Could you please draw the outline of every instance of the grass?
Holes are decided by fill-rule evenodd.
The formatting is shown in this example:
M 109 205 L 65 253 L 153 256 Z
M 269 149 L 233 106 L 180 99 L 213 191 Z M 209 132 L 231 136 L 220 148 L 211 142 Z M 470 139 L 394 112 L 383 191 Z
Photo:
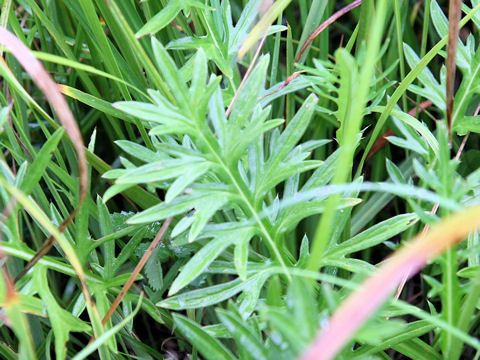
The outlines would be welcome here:
M 394 0 L 333 1 L 189 0 L 183 1 L 3 0 L 1 16 L 0 169 L 1 236 L 0 317 L 0 357 L 7 359 L 184 359 L 357 359 L 456 359 L 480 357 L 478 334 L 479 255 L 478 222 L 479 151 L 478 96 L 480 2 Z

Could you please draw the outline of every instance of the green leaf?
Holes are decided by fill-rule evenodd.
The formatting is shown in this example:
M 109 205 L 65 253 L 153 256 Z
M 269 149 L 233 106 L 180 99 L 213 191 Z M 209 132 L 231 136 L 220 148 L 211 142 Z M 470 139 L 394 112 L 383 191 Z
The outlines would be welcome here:
M 203 329 L 210 335 L 216 338 L 231 338 L 231 334 L 229 332 L 225 327 L 223 324 L 213 324 L 215 325 L 211 325 L 203 326 Z
M 111 186 L 105 191 L 105 192 L 103 196 L 103 202 L 105 203 L 110 199 L 115 196 L 135 186 L 135 184 L 115 184 Z
M 66 85 L 61 85 L 61 90 L 63 94 L 81 102 L 101 112 L 123 120 L 130 122 L 134 122 L 133 118 L 126 114 L 115 106 L 109 102 L 97 97 L 90 94 Z
M 145 162 L 153 162 L 158 161 L 165 157 L 137 143 L 125 140 L 118 140 L 114 142 L 126 153 L 136 158 Z
M 257 307 L 259 300 L 260 295 L 268 278 L 266 275 L 262 277 L 257 277 L 255 281 L 250 281 L 249 286 L 243 289 L 243 292 L 239 296 L 237 300 L 238 309 L 243 319 L 248 319 Z
M 351 106 L 354 101 L 354 98 L 359 95 L 356 94 L 358 83 L 359 74 L 358 73 L 358 66 L 355 58 L 344 49 L 340 49 L 335 52 L 335 58 L 338 65 L 338 70 L 340 78 L 340 85 L 338 91 L 338 102 L 337 100 L 338 109 L 335 115 L 341 126 L 336 130 L 336 137 L 340 145 L 346 145 L 346 141 L 349 141 L 345 137 L 345 130 L 350 125 L 347 123 Z
M 45 143 L 40 151 L 36 155 L 33 162 L 29 167 L 29 175 L 24 178 L 21 185 L 21 189 L 25 194 L 29 195 L 33 190 L 40 180 L 45 174 L 46 169 L 51 161 L 51 157 L 52 153 L 56 150 L 59 142 L 64 134 L 64 128 L 59 128 L 51 135 Z
M 146 210 L 134 216 L 127 220 L 127 224 L 134 224 L 149 223 L 165 219 L 168 217 L 177 215 L 185 212 L 195 207 L 196 203 L 207 198 L 206 194 L 191 194 L 178 197 L 168 204 L 166 203 L 161 203 Z
M 392 144 L 403 148 L 409 150 L 411 150 L 421 155 L 428 155 L 428 151 L 427 151 L 417 142 L 410 138 L 411 139 L 404 139 L 399 137 L 393 136 L 388 136 L 386 139 Z
M 133 224 L 148 223 L 164 219 L 168 217 L 180 214 L 197 207 L 200 209 L 202 205 L 208 204 L 209 198 L 215 195 L 226 198 L 232 197 L 230 193 L 225 187 L 217 186 L 217 189 L 211 189 L 211 191 L 205 191 L 205 189 L 195 188 L 192 191 L 185 195 L 178 196 L 169 203 L 161 203 L 146 210 L 128 219 L 127 224 Z M 199 221 L 203 222 L 204 220 L 203 215 L 198 217 Z M 197 227 L 200 228 L 200 223 Z
M 234 313 L 221 309 L 216 309 L 217 316 L 233 336 L 237 344 L 237 346 L 242 348 L 254 359 L 268 359 L 268 355 L 266 349 L 260 340 L 255 336 L 254 332 L 247 327 L 243 319 L 237 317 Z
M 267 9 L 265 13 L 260 20 L 251 31 L 244 41 L 243 41 L 242 45 L 238 51 L 238 58 L 241 59 L 258 40 L 263 36 L 264 36 L 269 27 L 274 21 L 282 12 L 289 4 L 292 0 L 281 0 L 276 2 L 271 6 Z
M 121 321 L 98 337 L 94 341 L 90 343 L 74 356 L 73 360 L 81 360 L 86 358 L 116 334 L 122 330 L 126 326 L 128 322 L 132 321 L 133 319 L 140 309 L 142 304 L 142 295 L 140 295 L 136 308 Z
M 410 126 L 422 135 L 422 136 L 430 146 L 430 147 L 438 158 L 439 145 L 437 140 L 435 137 L 425 125 L 416 119 L 412 116 L 408 114 L 398 110 L 392 110 L 392 116 L 396 117 L 405 123 Z M 378 110 L 382 111 L 385 109 L 381 106 Z
M 0 108 L 0 134 L 1 132 L 2 134 L 4 125 L 8 119 L 8 116 L 11 109 L 7 106 Z
M 344 269 L 351 272 L 355 274 L 368 274 L 375 270 L 375 266 L 374 266 L 367 262 L 362 260 L 352 258 L 334 257 L 325 257 L 322 261 L 323 266 L 331 266 L 337 268 Z
M 207 173 L 211 166 L 210 162 L 206 162 L 202 163 L 194 164 L 187 166 L 183 174 L 176 179 L 169 187 L 165 196 L 165 202 L 169 203 L 180 194 L 185 190 L 185 188 L 206 173 Z
M 409 87 L 410 90 L 421 95 L 430 100 L 441 110 L 445 110 L 446 107 L 445 102 L 444 88 L 441 86 L 427 66 L 423 66 L 416 78 L 421 82 L 424 87 L 420 88 L 419 86 L 411 85 Z M 403 49 L 405 58 L 412 69 L 412 71 L 418 67 L 416 66 L 420 66 L 422 62 L 418 56 L 412 48 L 408 45 L 404 43 Z
M 181 114 L 179 109 L 170 104 L 165 101 L 160 104 L 152 104 L 133 101 L 124 101 L 122 102 L 117 102 L 113 104 L 114 108 L 118 109 L 132 116 L 148 121 L 160 124 L 167 124 L 170 126 L 174 125 L 179 127 L 179 129 L 184 128 L 189 128 L 189 120 Z
M 248 260 L 249 240 L 242 239 L 236 243 L 234 250 L 234 262 L 237 272 L 239 276 L 242 280 L 246 280 L 247 276 L 247 264 Z
M 148 281 L 148 283 L 153 290 L 160 290 L 163 286 L 163 274 L 161 262 L 159 256 L 160 248 L 158 247 L 153 250 L 153 251 L 151 256 L 145 265 L 144 272 Z
M 254 109 L 262 90 L 264 89 L 265 79 L 269 61 L 269 55 L 260 58 L 257 64 L 248 78 L 235 103 L 232 111 L 229 117 L 229 121 L 239 127 L 246 126 Z
M 24 294 L 18 294 L 20 301 L 20 309 L 23 313 L 34 314 L 37 316 L 44 317 L 45 315 L 45 305 L 43 301 L 37 297 L 35 296 Z
M 69 332 L 90 332 L 91 328 L 88 324 L 73 315 L 68 311 L 61 308 L 58 304 L 50 290 L 47 279 L 47 268 L 42 265 L 37 264 L 33 273 L 34 283 L 44 303 L 47 304 L 46 309 L 55 337 L 55 350 L 56 358 L 61 359 L 66 358 L 66 343 L 69 339 Z
M 386 159 L 386 168 L 388 173 L 390 177 L 394 183 L 398 183 L 405 184 L 406 180 L 403 173 L 401 171 L 392 161 L 387 158 Z
M 383 339 L 379 343 L 374 346 L 368 345 L 361 346 L 352 353 L 352 358 L 355 357 L 365 356 L 376 353 L 394 346 L 394 345 L 402 343 L 409 339 L 414 339 L 418 337 L 422 336 L 432 330 L 433 330 L 434 325 L 431 324 L 424 320 L 416 321 L 405 325 L 398 333 Z M 440 356 L 435 357 L 433 354 L 439 355 L 432 348 L 431 350 L 433 353 L 431 358 L 436 359 L 436 358 L 440 359 Z
M 456 131 L 459 136 L 463 136 L 470 132 L 476 133 L 480 133 L 480 116 L 465 116 L 458 119 L 454 126 L 454 130 Z
M 151 37 L 151 43 L 155 60 L 166 82 L 170 88 L 180 107 L 186 108 L 190 103 L 189 92 L 186 85 L 181 78 L 178 70 L 174 62 L 162 44 L 154 37 Z
M 190 228 L 188 239 L 189 242 L 193 242 L 198 236 L 207 223 L 214 214 L 222 207 L 229 202 L 230 198 L 229 194 L 224 194 L 221 193 L 217 194 L 210 194 L 208 201 L 201 203 L 197 203 L 195 212 L 192 217 L 194 218 L 193 222 Z
M 412 359 L 418 359 L 422 358 L 426 360 L 440 360 L 444 359 L 434 348 L 423 341 L 417 338 L 418 339 L 405 340 L 404 342 L 391 346 L 394 350 Z
M 120 252 L 116 258 L 114 262 L 113 273 L 115 274 L 118 270 L 135 252 L 138 246 L 145 237 L 147 229 L 144 226 L 134 233 L 134 234 L 129 240 Z
M 176 159 L 162 160 L 145 164 L 136 168 L 130 169 L 124 173 L 116 180 L 116 184 L 131 184 L 148 183 L 166 180 L 179 177 L 185 174 L 186 169 L 199 168 L 195 170 L 200 173 L 208 170 L 209 163 L 205 162 L 201 157 L 183 157 L 180 159 Z
M 413 159 L 413 167 L 416 174 L 420 179 L 424 181 L 427 186 L 437 191 L 442 191 L 442 185 L 439 180 L 436 173 L 431 170 L 430 171 L 425 168 L 417 159 Z
M 26 315 L 21 312 L 20 304 L 14 301 L 12 301 L 4 306 L 6 315 L 11 325 L 12 330 L 19 340 L 18 351 L 16 355 L 18 359 L 30 359 L 34 360 L 37 359 L 34 345 L 32 337 L 32 333 Z M 1 282 L 4 281 L 2 276 Z
M 240 17 L 236 23 L 234 28 L 230 28 L 229 45 L 229 53 L 236 52 L 247 35 L 250 28 L 253 24 L 257 15 L 262 2 L 262 0 L 249 0 L 246 4 L 242 12 Z
M 265 168 L 262 172 L 263 181 L 256 191 L 259 194 L 261 194 L 269 189 L 272 182 L 267 185 L 266 182 L 279 173 L 278 168 L 281 162 L 284 161 L 288 154 L 295 146 L 303 135 L 309 123 L 318 100 L 318 98 L 312 93 L 305 101 L 294 117 L 290 122 L 277 141 L 275 145 L 276 151 L 273 153 L 265 164 Z M 312 168 L 321 164 L 321 163 L 316 162 L 311 164 Z
M 175 226 L 172 231 L 171 236 L 173 238 L 177 237 L 178 235 L 182 233 L 191 226 L 191 225 L 195 219 L 191 216 L 184 216 Z
M 374 193 L 367 201 L 361 204 L 351 219 L 351 230 L 352 236 L 356 234 L 369 222 L 390 202 L 394 195 L 389 193 Z M 399 165 L 399 169 L 403 175 L 407 178 L 413 175 L 413 167 L 411 163 L 411 157 L 409 157 Z
M 457 272 L 457 274 L 458 276 L 463 278 L 474 279 L 478 274 L 480 270 L 480 265 L 473 265 L 475 266 L 470 266 L 462 269 Z
M 243 290 L 248 289 L 254 284 L 261 280 L 265 281 L 276 269 L 271 270 L 265 270 L 248 277 L 246 281 L 242 281 L 241 279 L 236 279 L 229 282 L 208 287 L 185 292 L 166 299 L 161 301 L 156 304 L 157 306 L 174 310 L 180 310 L 198 308 L 204 307 L 216 304 L 227 299 L 231 298 Z
M 206 359 L 219 360 L 219 359 L 234 360 L 235 358 L 227 348 L 221 343 L 210 335 L 195 322 L 179 314 L 173 314 L 173 317 L 175 324 L 183 335 L 193 344 Z
M 300 140 L 307 128 L 315 109 L 318 99 L 315 94 L 310 94 L 305 100 L 302 105 L 281 135 L 276 144 L 280 150 L 272 155 L 268 162 L 268 167 L 274 167 L 280 163 Z M 327 140 L 322 143 L 328 142 Z
M 199 51 L 200 49 L 204 50 L 208 59 L 213 61 L 226 78 L 233 78 L 233 72 L 229 61 L 225 58 L 226 48 L 225 44 L 222 41 L 218 42 L 214 35 L 210 36 L 208 35 L 199 38 L 197 37 L 185 37 L 171 41 L 166 46 L 167 49 L 185 50 L 196 49 Z M 211 32 L 209 28 L 207 31 Z
M 54 236 L 64 253 L 69 262 L 70 262 L 77 275 L 87 277 L 83 271 L 83 267 L 75 251 L 70 242 L 66 239 L 64 235 L 60 233 L 56 227 L 37 204 L 19 190 L 10 184 L 2 177 L 0 177 L 0 185 L 16 198 L 24 207 L 34 219 L 36 219 L 46 231 Z M 101 324 L 101 321 L 95 307 L 93 307 L 89 298 L 86 302 L 89 315 L 95 335 L 98 336 L 103 333 L 103 328 Z
M 398 215 L 382 222 L 371 227 L 350 239 L 337 245 L 327 252 L 327 257 L 340 257 L 372 247 L 383 242 L 404 231 L 414 224 L 418 219 L 417 214 L 401 214 L 403 215 Z
M 202 249 L 195 254 L 184 267 L 171 286 L 169 290 L 169 296 L 173 295 L 191 282 L 203 272 L 215 258 L 221 254 L 225 248 L 233 243 L 233 239 L 228 239 L 218 238 L 208 242 Z
M 296 227 L 301 220 L 315 214 L 319 214 L 324 212 L 326 203 L 325 198 L 320 198 L 317 200 L 308 201 L 300 200 L 295 201 L 295 196 L 294 194 L 292 201 L 288 201 L 287 205 L 282 207 L 276 223 L 277 233 L 284 233 L 290 231 Z M 362 200 L 358 198 L 341 198 L 336 207 L 337 210 L 349 208 L 361 203 Z
M 276 332 L 276 336 L 275 343 L 280 346 L 286 343 L 290 346 L 283 346 L 283 351 L 288 352 L 292 355 L 285 358 L 295 358 L 304 350 L 308 343 L 302 339 L 295 326 L 291 326 L 297 321 L 287 312 L 272 307 L 267 309 L 266 310 L 266 317 L 271 325 L 272 330 Z
M 289 287 L 287 297 L 287 302 L 289 309 L 295 319 L 295 327 L 304 341 L 307 342 L 314 337 L 318 327 L 318 316 L 316 311 L 312 311 L 316 306 L 315 295 L 311 286 L 305 279 L 294 277 Z
M 169 290 L 169 295 L 173 295 L 191 282 L 203 272 L 226 248 L 237 241 L 243 241 L 247 242 L 255 232 L 255 229 L 250 227 L 245 227 L 227 231 L 219 231 L 214 239 L 209 241 L 206 245 L 191 258 L 174 281 Z
M 448 36 L 449 30 L 448 20 L 436 0 L 430 1 L 430 11 L 433 24 L 439 36 L 442 37 Z M 460 38 L 457 43 L 456 64 L 462 71 L 466 71 L 470 69 L 471 63 L 471 59 L 473 55 L 469 53 L 468 48 Z
M 197 106 L 201 104 L 197 101 L 202 98 L 202 97 L 205 92 L 205 85 L 207 81 L 207 77 L 208 73 L 206 56 L 204 51 L 201 47 L 196 53 L 194 57 L 194 69 L 192 74 L 192 78 L 190 91 L 193 101 Z
M 106 236 L 112 233 L 113 228 L 110 215 L 108 209 L 100 197 L 101 196 L 97 196 L 97 202 L 98 218 L 100 229 L 102 236 Z M 113 271 L 115 256 L 115 241 L 110 241 L 102 244 L 103 255 L 104 263 L 104 277 L 108 279 L 114 276 Z
M 253 123 L 246 128 L 246 129 L 242 131 L 238 130 L 234 132 L 240 132 L 240 134 L 239 138 L 235 139 L 237 141 L 228 143 L 230 140 L 223 140 L 230 146 L 229 149 L 225 150 L 225 156 L 231 163 L 235 163 L 237 161 L 245 154 L 245 150 L 249 147 L 253 139 L 257 139 L 260 135 L 265 133 L 272 129 L 273 129 L 284 123 L 283 119 L 270 120 L 265 122 L 261 121 L 261 119 L 255 119 Z M 268 115 L 269 111 L 265 113 Z
M 158 13 L 154 16 L 145 24 L 139 29 L 135 35 L 135 37 L 139 38 L 148 34 L 153 35 L 160 30 L 171 23 L 184 6 L 184 1 L 180 0 L 170 0 L 166 6 Z
M 442 8 L 438 5 L 437 1 L 433 0 L 430 4 L 430 9 L 431 17 L 433 21 L 433 25 L 434 25 L 437 32 L 441 37 L 448 35 L 449 29 L 448 20 L 444 14 Z
M 268 173 L 264 175 L 263 181 L 257 190 L 257 194 L 260 196 L 281 182 L 294 175 L 318 168 L 324 162 L 317 160 L 311 160 L 301 161 L 310 154 L 308 153 L 302 153 L 295 157 L 286 160 L 274 167 L 269 166 L 269 162 L 266 163 Z
M 386 339 L 406 330 L 406 325 L 404 321 L 399 319 L 375 319 L 372 321 L 370 321 L 370 326 L 366 326 L 356 333 L 355 338 L 356 340 L 362 343 L 366 343 L 372 345 L 377 345 Z
M 309 244 L 309 240 L 306 234 L 305 234 L 302 239 L 299 250 L 299 253 L 298 260 L 295 266 L 301 269 L 305 267 L 307 265 L 310 254 L 309 249 L 310 249 Z

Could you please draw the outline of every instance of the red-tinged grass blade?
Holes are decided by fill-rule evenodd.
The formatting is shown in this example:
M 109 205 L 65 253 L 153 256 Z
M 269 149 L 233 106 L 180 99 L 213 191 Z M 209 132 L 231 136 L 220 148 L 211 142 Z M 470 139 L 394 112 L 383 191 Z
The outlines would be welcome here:
M 431 228 L 427 233 L 418 235 L 414 238 L 388 259 L 361 285 L 344 301 L 331 317 L 326 328 L 321 332 L 299 360 L 321 360 L 332 359 L 342 348 L 362 325 L 391 294 L 407 273 L 409 277 L 417 273 L 430 260 L 451 246 L 465 238 L 469 233 L 480 227 L 480 206 L 475 206 L 446 218 Z
M 30 50 L 14 35 L 4 28 L 0 28 L 0 44 L 13 54 L 17 60 L 30 75 L 32 79 L 45 96 L 55 111 L 61 123 L 64 127 L 73 144 L 77 154 L 78 160 L 79 186 L 79 205 L 72 212 L 62 223 L 58 228 L 61 233 L 73 219 L 84 201 L 86 194 L 88 182 L 87 164 L 83 141 L 80 130 L 66 101 L 58 88 L 56 83 L 52 80 L 40 61 L 36 59 Z M 26 266 L 17 279 L 24 275 L 40 258 L 48 252 L 53 245 L 55 239 L 52 234 L 49 238 L 31 261 Z
M 330 25 L 341 17 L 362 4 L 362 0 L 356 0 L 336 12 L 326 20 L 311 33 L 308 37 L 295 59 L 295 62 L 299 62 L 307 48 L 319 34 L 323 31 Z
M 66 101 L 58 89 L 56 83 L 52 80 L 40 61 L 36 59 L 28 48 L 14 35 L 6 29 L 0 28 L 0 44 L 9 50 L 26 71 L 28 72 L 32 79 L 46 97 L 55 111 L 60 121 L 65 128 L 67 133 L 71 139 L 76 151 L 78 158 L 78 166 L 80 182 L 80 204 L 84 200 L 88 183 L 87 172 L 87 164 L 82 136 L 77 124 L 69 107 Z
M 449 9 L 449 28 L 447 52 L 447 63 L 446 65 L 447 69 L 446 92 L 446 112 L 449 135 L 449 139 L 451 142 L 452 130 L 452 119 L 454 103 L 454 89 L 456 66 L 456 58 L 460 19 L 461 15 L 461 0 L 450 0 Z
M 341 9 L 336 12 L 316 28 L 308 37 L 295 58 L 295 62 L 299 62 L 302 57 L 315 38 L 329 26 L 341 17 L 362 4 L 362 0 L 355 0 L 355 1 Z M 261 97 L 262 98 L 272 95 L 281 90 L 285 87 L 302 72 L 295 72 L 290 75 L 287 78 L 277 90 Z

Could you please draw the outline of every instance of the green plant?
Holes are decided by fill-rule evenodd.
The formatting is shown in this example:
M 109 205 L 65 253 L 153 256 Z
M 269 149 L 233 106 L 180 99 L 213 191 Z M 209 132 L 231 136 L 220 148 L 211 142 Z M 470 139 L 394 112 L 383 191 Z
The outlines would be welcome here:
M 317 0 L 281 1 L 224 1 L 2 0 L 1 26 L 10 30 L 42 62 L 67 99 L 86 147 L 55 105 L 50 113 L 47 102 L 58 87 L 29 73 L 28 52 L 20 59 L 5 35 L 0 42 L 6 46 L 0 66 L 3 84 L 0 99 L 0 188 L 3 270 L 0 280 L 0 353 L 2 358 L 98 358 L 103 359 L 146 358 L 263 359 L 321 358 L 322 353 L 307 352 L 318 332 L 323 353 L 340 358 L 393 358 L 398 354 L 415 359 L 478 358 L 478 234 L 472 231 L 466 240 L 437 258 L 431 257 L 477 226 L 475 218 L 458 227 L 458 214 L 435 229 L 446 237 L 437 245 L 430 235 L 383 264 L 384 258 L 417 233 L 454 213 L 478 203 L 478 109 L 478 34 L 480 1 L 464 6 L 460 29 L 470 21 L 470 33 L 458 45 L 459 86 L 453 101 L 451 143 L 446 118 L 446 68 L 432 62 L 436 55 L 442 58 L 450 30 L 443 2 L 427 1 L 415 7 L 413 1 L 368 0 L 344 3 Z M 353 308 L 370 303 L 362 318 L 370 320 L 357 332 L 340 337 L 321 330 L 342 317 L 343 301 L 353 290 Z M 422 267 L 427 258 L 432 261 L 406 285 L 401 301 L 392 299 L 375 311 L 391 290 Z M 378 270 L 378 296 L 370 295 L 360 282 Z M 36 264 L 23 276 L 25 260 Z M 362 325 L 351 317 L 351 331 Z M 59 226 L 72 213 L 73 223 Z M 379 135 L 389 129 L 386 140 Z

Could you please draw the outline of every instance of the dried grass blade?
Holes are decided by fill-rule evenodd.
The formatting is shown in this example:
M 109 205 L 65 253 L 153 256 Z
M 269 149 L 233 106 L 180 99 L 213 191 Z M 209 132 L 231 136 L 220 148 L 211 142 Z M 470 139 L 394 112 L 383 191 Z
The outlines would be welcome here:
M 270 0 L 264 0 L 260 9 L 259 14 L 261 17 L 258 23 L 254 27 L 246 38 L 238 51 L 237 61 L 240 61 L 253 46 L 259 40 L 265 35 L 269 27 L 288 5 L 290 4 L 291 0 L 279 0 L 274 3 Z

